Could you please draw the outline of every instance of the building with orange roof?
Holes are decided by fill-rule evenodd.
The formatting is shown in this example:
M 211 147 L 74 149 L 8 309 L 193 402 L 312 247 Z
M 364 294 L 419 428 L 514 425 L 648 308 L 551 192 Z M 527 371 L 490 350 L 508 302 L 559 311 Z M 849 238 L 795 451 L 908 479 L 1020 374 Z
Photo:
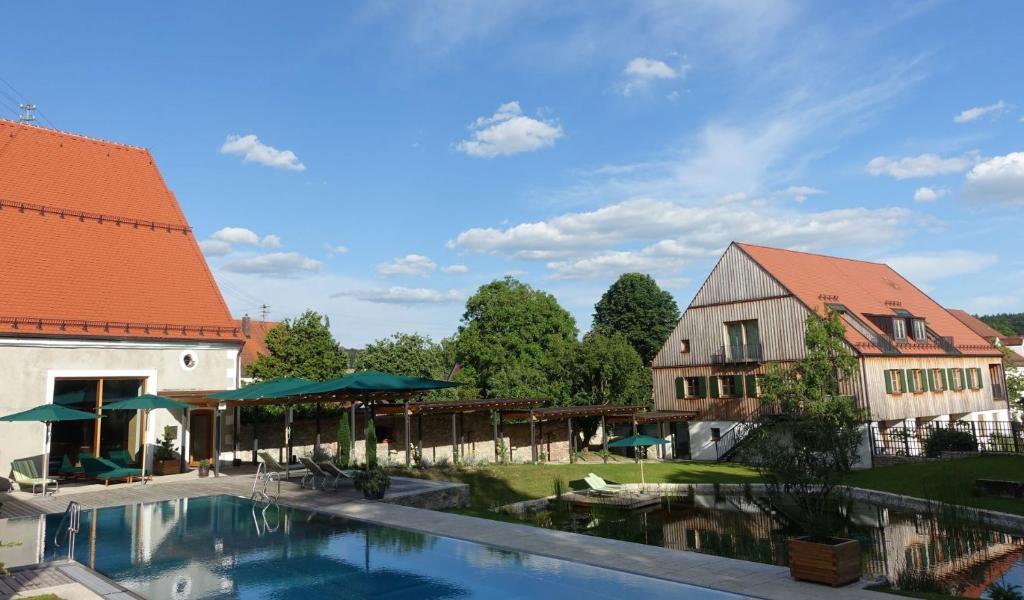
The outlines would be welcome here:
M 996 424 L 1008 425 L 1005 378 L 999 349 L 891 268 L 884 264 L 739 243 L 729 245 L 653 361 L 654 399 L 657 410 L 698 411 L 696 420 L 674 426 L 675 456 L 704 460 L 727 459 L 740 443 L 758 406 L 759 379 L 771 364 L 788 365 L 804 357 L 805 320 L 809 314 L 839 313 L 845 326 L 847 347 L 859 359 L 859 374 L 846 390 L 871 416 L 865 448 L 877 455 L 914 453 L 920 450 L 922 429 L 929 426 L 962 426 L 973 430 L 982 445 Z M 896 440 L 906 441 L 908 435 L 917 441 L 896 447 Z
M 239 354 L 245 340 L 238 323 L 231 316 L 186 219 L 148 150 L 0 119 L 0 262 L 0 362 L 8 376 L 0 393 L 0 414 L 14 413 L 49 401 L 88 411 L 101 411 L 103 404 L 144 393 L 159 393 L 169 390 L 220 390 L 237 388 L 239 380 Z M 174 427 L 175 445 L 191 460 L 214 457 L 219 413 L 206 408 L 188 411 L 153 411 L 144 441 L 136 412 L 108 411 L 100 421 L 54 424 L 51 458 L 58 469 L 63 456 L 76 463 L 80 453 L 104 457 L 121 449 L 136 455 L 142 443 L 154 444 L 166 426 Z M 7 423 L 0 425 L 5 440 L 0 455 L 0 472 L 8 474 L 11 460 L 43 455 L 44 426 L 36 423 Z
M 241 319 L 237 319 L 236 323 L 245 339 L 245 344 L 242 349 L 240 359 L 241 376 L 244 381 L 249 379 L 248 367 L 261 356 L 270 355 L 266 342 L 267 333 L 279 325 L 279 322 L 271 321 L 254 320 L 247 315 Z

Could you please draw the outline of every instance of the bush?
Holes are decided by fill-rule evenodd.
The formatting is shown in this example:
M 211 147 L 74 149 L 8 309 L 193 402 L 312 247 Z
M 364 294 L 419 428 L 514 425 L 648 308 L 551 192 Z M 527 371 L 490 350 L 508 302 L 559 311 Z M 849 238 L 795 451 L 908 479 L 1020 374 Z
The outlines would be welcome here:
M 378 466 L 374 466 L 362 471 L 357 471 L 354 477 L 354 484 L 356 488 L 362 491 L 367 498 L 382 498 L 384 494 L 390 485 L 390 478 L 384 469 Z
M 926 456 L 934 458 L 939 456 L 943 451 L 952 451 L 975 452 L 978 450 L 978 441 L 972 433 L 956 429 L 944 428 L 939 428 L 932 431 L 925 441 L 925 452 Z
M 365 446 L 366 460 L 366 464 L 369 469 L 377 466 L 377 436 L 374 422 L 371 418 L 367 424 L 366 433 Z
M 157 445 L 155 449 L 154 458 L 157 461 L 163 461 L 172 460 L 178 457 L 175 449 L 174 442 L 177 437 L 177 428 L 174 426 L 166 426 L 164 429 L 164 437 L 157 441 Z
M 337 434 L 338 451 L 337 454 L 337 464 L 343 468 L 347 468 L 351 461 L 351 436 L 348 415 L 343 412 L 340 418 Z

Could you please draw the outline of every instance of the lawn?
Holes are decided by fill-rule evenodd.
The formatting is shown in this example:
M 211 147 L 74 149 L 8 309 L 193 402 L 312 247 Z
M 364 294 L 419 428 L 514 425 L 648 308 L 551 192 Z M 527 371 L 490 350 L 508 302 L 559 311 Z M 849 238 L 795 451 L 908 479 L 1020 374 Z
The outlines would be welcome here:
M 577 482 L 592 471 L 612 483 L 640 483 L 639 466 L 631 461 L 612 464 L 590 463 L 580 464 L 540 464 L 494 465 L 453 469 L 432 468 L 427 470 L 414 469 L 411 474 L 416 477 L 465 483 L 471 486 L 471 507 L 475 509 L 488 509 L 518 501 L 548 496 L 553 493 L 553 481 L 558 477 L 568 483 Z M 645 480 L 650 483 L 731 483 L 758 482 L 755 470 L 740 465 L 721 463 L 689 462 L 649 463 L 644 465 Z
M 853 486 L 948 502 L 986 509 L 1018 514 L 1024 514 L 1024 503 L 1017 499 L 983 497 L 973 496 L 974 480 L 980 478 L 1024 481 L 1024 456 L 984 456 L 957 460 L 899 465 L 854 472 L 848 477 L 848 483 Z

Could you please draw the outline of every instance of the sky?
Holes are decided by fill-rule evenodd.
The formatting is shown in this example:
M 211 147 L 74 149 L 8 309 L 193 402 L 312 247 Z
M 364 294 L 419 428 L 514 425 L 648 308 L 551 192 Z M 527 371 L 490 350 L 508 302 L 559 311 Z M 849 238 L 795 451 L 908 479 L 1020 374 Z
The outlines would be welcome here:
M 0 62 L 0 117 L 16 118 L 14 103 L 25 98 L 39 106 L 39 125 L 149 148 L 190 222 L 233 314 L 258 316 L 264 303 L 272 320 L 295 317 L 308 307 L 328 315 L 337 340 L 353 348 L 400 331 L 441 338 L 455 333 L 467 299 L 481 284 L 509 275 L 553 294 L 587 331 L 596 300 L 622 272 L 648 272 L 685 307 L 731 240 L 887 262 L 944 305 L 981 313 L 1024 310 L 1024 262 L 1016 242 L 1024 220 L 1024 55 L 1019 44 L 1024 5 L 1018 2 L 823 3 L 782 0 L 589 2 L 453 1 L 446 2 L 314 3 L 230 2 L 210 3 L 58 3 L 32 9 L 5 32 Z

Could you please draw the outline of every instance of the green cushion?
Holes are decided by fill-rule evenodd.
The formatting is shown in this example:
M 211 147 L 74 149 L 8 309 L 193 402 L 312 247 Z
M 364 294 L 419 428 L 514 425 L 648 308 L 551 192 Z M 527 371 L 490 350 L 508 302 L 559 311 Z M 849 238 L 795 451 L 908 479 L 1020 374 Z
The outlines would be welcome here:
M 94 475 L 92 476 L 97 479 L 105 481 L 119 479 L 125 479 L 129 477 L 141 477 L 143 472 L 139 469 L 131 468 L 118 468 L 111 471 Z

